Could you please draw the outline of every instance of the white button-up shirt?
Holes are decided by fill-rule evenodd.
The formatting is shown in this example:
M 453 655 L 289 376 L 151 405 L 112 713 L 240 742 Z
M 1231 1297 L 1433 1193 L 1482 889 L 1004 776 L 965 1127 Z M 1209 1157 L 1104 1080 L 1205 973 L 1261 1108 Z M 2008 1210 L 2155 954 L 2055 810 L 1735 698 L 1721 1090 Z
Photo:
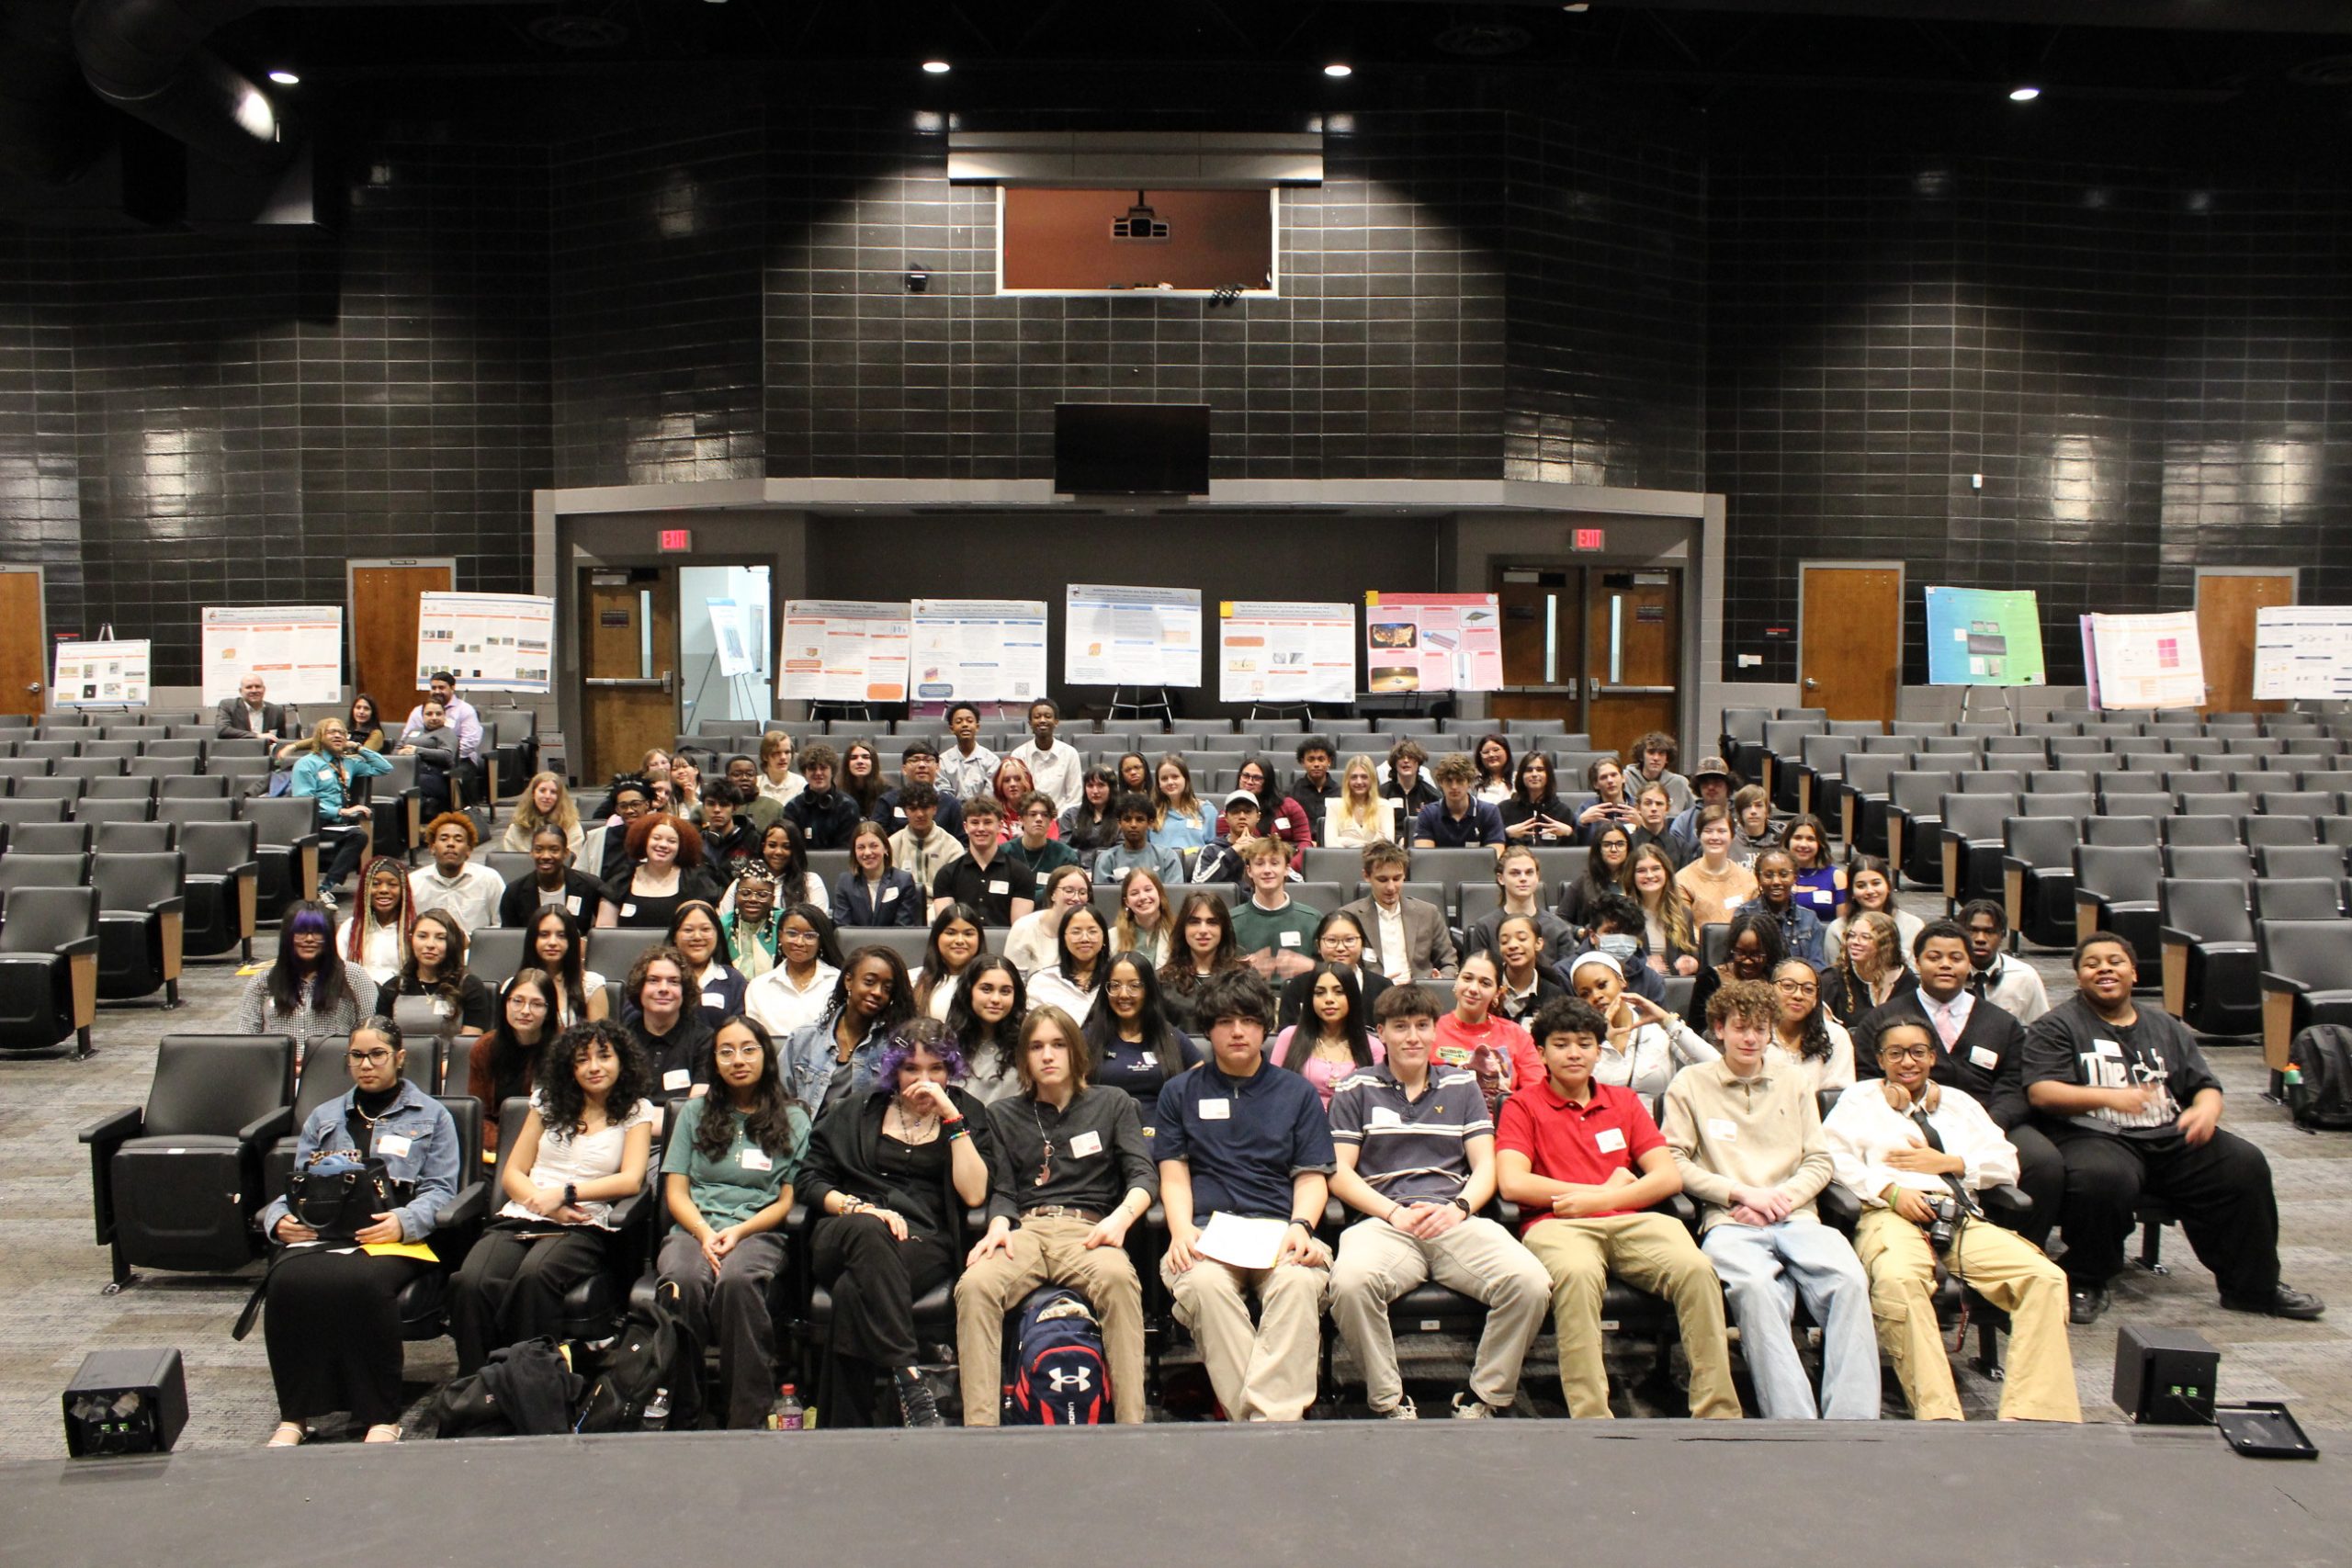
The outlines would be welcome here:
M 1836 1176 L 1867 1206 L 1884 1206 L 1882 1195 L 1891 1184 L 1940 1195 L 1948 1190 L 1943 1176 L 1898 1169 L 1886 1164 L 1886 1156 L 1899 1147 L 1925 1148 L 1928 1142 L 1910 1116 L 1895 1111 L 1886 1100 L 1883 1079 L 1859 1082 L 1842 1094 L 1823 1125 Z M 1958 1179 L 1973 1190 L 2017 1181 L 2019 1168 L 2017 1151 L 1975 1100 L 1962 1091 L 1942 1085 L 1936 1110 L 1928 1116 L 1946 1152 L 1962 1157 L 1966 1168 Z

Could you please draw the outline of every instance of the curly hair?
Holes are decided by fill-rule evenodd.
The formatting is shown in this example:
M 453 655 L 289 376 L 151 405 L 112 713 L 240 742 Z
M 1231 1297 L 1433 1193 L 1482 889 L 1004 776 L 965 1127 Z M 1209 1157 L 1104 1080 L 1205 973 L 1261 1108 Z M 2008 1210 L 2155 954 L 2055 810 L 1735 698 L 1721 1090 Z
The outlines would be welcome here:
M 698 869 L 704 863 L 705 854 L 701 832 L 680 817 L 665 813 L 650 812 L 629 824 L 626 836 L 627 854 L 632 862 L 642 862 L 646 857 L 646 845 L 651 832 L 658 827 L 666 824 L 673 829 L 678 840 L 677 864 L 684 870 Z
M 875 1068 L 873 1080 L 875 1087 L 897 1092 L 897 1075 L 919 1050 L 927 1051 L 947 1066 L 950 1082 L 961 1082 L 967 1075 L 967 1066 L 962 1049 L 945 1023 L 925 1017 L 908 1021 L 893 1031 Z
M 468 840 L 469 852 L 481 844 L 481 833 L 479 828 L 469 815 L 461 811 L 453 810 L 443 812 L 424 825 L 421 835 L 427 845 L 446 827 L 455 826 L 462 829 Z
M 586 1134 L 587 1096 L 578 1082 L 576 1064 L 590 1046 L 600 1042 L 612 1050 L 619 1066 L 605 1101 L 605 1119 L 615 1125 L 626 1120 L 650 1094 L 651 1074 L 645 1056 L 629 1032 L 611 1020 L 580 1023 L 561 1032 L 546 1050 L 537 1079 L 543 1125 L 551 1134 L 567 1141 Z

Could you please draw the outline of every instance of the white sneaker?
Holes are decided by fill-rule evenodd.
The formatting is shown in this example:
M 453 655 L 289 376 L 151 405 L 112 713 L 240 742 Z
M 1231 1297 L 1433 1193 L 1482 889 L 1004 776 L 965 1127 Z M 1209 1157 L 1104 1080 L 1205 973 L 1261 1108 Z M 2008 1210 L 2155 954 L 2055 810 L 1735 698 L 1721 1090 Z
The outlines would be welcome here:
M 1499 1413 L 1497 1409 L 1468 1393 L 1458 1393 L 1453 1396 L 1451 1413 L 1452 1418 L 1462 1419 L 1495 1418 Z
M 1396 1406 L 1387 1411 L 1378 1413 L 1381 1418 L 1388 1420 L 1418 1420 L 1418 1410 L 1409 1396 L 1404 1396 Z

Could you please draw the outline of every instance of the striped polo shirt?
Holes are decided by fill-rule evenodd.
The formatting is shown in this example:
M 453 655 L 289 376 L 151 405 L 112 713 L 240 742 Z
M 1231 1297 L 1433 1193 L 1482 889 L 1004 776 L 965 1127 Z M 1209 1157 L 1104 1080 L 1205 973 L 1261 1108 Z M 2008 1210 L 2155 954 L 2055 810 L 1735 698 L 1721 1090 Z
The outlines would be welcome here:
M 1329 1111 L 1334 1143 L 1358 1148 L 1356 1173 L 1376 1190 L 1396 1201 L 1449 1201 L 1463 1191 L 1472 1174 L 1464 1145 L 1470 1137 L 1492 1136 L 1494 1130 L 1476 1074 L 1459 1068 L 1433 1066 L 1419 1099 L 1408 1098 L 1391 1068 L 1384 1064 L 1360 1069 L 1335 1087 Z

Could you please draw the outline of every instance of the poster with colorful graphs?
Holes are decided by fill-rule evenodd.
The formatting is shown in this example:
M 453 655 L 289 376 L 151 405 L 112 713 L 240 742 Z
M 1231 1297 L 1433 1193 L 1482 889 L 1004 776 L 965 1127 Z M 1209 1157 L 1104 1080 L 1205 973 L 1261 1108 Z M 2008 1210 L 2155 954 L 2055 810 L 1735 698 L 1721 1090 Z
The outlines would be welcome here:
M 2037 597 L 2033 591 L 1992 591 L 1931 586 L 1925 590 L 1930 683 L 1940 685 L 2019 686 L 2045 684 L 2046 677 Z
M 1503 683 L 1498 602 L 1495 593 L 1394 594 L 1368 592 L 1365 596 L 1366 690 L 1372 693 L 1497 691 Z

